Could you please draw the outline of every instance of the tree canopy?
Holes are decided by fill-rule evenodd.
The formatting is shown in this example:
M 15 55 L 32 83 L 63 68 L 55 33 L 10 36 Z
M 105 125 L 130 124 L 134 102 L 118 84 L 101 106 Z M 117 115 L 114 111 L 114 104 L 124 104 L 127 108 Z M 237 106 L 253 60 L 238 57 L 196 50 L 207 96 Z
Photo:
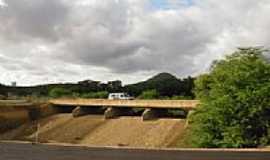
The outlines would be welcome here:
M 71 94 L 70 90 L 63 88 L 53 88 L 51 91 L 50 89 L 49 96 L 53 98 L 57 98 L 65 96 L 71 95 Z
M 232 147 L 236 148 L 245 147 L 255 147 L 269 144 L 270 140 L 270 64 L 262 54 L 270 54 L 261 48 L 241 48 L 231 55 L 222 60 L 216 61 L 213 63 L 209 74 L 200 75 L 195 82 L 195 95 L 201 100 L 201 104 L 196 112 L 190 117 L 191 125 L 191 138 L 192 144 L 197 147 Z
M 190 77 L 185 78 L 183 79 L 179 79 L 172 75 L 168 73 L 161 73 L 145 81 L 125 86 L 125 90 L 130 94 L 136 97 L 137 96 L 141 95 L 145 91 L 154 90 L 158 93 L 160 98 L 165 97 L 181 96 L 190 98 L 194 98 L 194 93 L 193 95 L 192 90 L 194 87 L 194 78 Z
M 137 98 L 142 99 L 158 99 L 159 97 L 159 93 L 155 90 L 145 90 L 147 91 L 143 91 L 142 94 Z

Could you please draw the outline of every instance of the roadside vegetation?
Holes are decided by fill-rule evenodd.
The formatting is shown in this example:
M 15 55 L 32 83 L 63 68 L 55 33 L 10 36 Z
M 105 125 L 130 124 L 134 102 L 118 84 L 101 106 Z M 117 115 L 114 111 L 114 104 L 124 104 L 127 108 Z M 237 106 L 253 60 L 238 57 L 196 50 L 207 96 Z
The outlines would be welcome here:
M 80 96 L 82 98 L 97 98 L 97 99 L 101 98 L 102 99 L 106 99 L 108 97 L 109 93 L 110 92 L 104 91 L 98 91 L 100 92 L 95 92 L 85 93 Z
M 158 90 L 145 90 L 147 91 L 144 91 L 141 93 L 142 94 L 137 97 L 140 99 L 158 99 L 160 95 L 159 94 L 157 91 Z
M 101 98 L 102 99 L 107 98 L 109 93 L 107 91 L 91 92 L 87 93 L 83 93 L 79 94 L 81 93 L 71 92 L 70 90 L 63 88 L 53 88 L 49 93 L 49 97 L 54 98 L 61 98 L 65 97 L 72 98 L 93 98 L 97 99 Z
M 257 147 L 269 145 L 270 141 L 270 65 L 268 60 L 262 55 L 270 53 L 260 48 L 243 48 L 222 60 L 215 61 L 212 66 L 209 74 L 200 75 L 195 82 L 195 91 L 197 98 L 201 100 L 201 104 L 196 112 L 190 116 L 190 130 L 188 138 L 189 140 L 189 144 L 194 147 L 211 147 L 240 148 Z
M 69 90 L 64 88 L 52 88 L 54 89 L 50 90 L 49 95 L 49 97 L 56 98 L 58 98 L 70 95 L 73 93 Z

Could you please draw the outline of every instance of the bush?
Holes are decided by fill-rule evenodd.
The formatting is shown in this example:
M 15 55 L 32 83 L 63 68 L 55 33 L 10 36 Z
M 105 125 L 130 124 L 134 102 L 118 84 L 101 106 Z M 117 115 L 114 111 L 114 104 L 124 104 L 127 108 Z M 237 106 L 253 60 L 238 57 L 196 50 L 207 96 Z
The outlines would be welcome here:
M 100 99 L 108 98 L 109 93 L 106 91 L 99 91 L 101 92 L 96 92 L 95 97 L 96 98 L 102 98 Z
M 176 95 L 172 97 L 171 100 L 192 100 L 192 97 L 188 96 L 176 96 Z
M 73 98 L 79 98 L 80 96 L 80 94 L 76 92 L 73 92 L 72 95 Z
M 72 92 L 70 90 L 62 88 L 54 88 L 49 91 L 49 96 L 53 98 L 59 98 L 64 96 L 68 96 L 72 95 Z
M 142 94 L 137 98 L 142 99 L 155 99 L 159 98 L 159 93 L 155 90 L 149 90 L 142 92 Z
M 84 94 L 81 95 L 82 98 L 93 98 L 102 99 L 106 99 L 107 98 L 109 93 L 106 91 L 101 91 L 99 92 L 92 92 Z
M 201 105 L 191 117 L 191 140 L 195 147 L 232 147 L 236 148 L 245 147 L 255 147 L 269 144 L 270 140 L 270 73 L 270 64 L 263 56 L 264 50 L 256 48 L 248 48 L 244 49 L 240 49 L 230 56 L 227 56 L 226 59 L 214 62 L 209 74 L 203 75 L 198 78 L 195 83 L 195 91 L 196 95 L 201 101 Z

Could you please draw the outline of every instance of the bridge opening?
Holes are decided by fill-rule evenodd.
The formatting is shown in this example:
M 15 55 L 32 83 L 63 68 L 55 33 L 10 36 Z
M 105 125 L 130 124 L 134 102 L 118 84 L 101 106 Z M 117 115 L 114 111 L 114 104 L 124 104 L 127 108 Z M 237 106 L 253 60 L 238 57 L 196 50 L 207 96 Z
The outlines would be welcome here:
M 132 115 L 135 116 L 142 116 L 143 112 L 144 112 L 145 108 L 132 108 L 134 114 Z
M 58 105 L 53 105 L 53 107 L 56 113 L 72 113 L 72 112 L 76 107 L 77 106 L 72 106 Z
M 167 109 L 167 112 L 164 118 L 171 118 L 186 119 L 187 117 L 188 111 L 186 111 L 182 109 Z
M 103 115 L 106 109 L 106 107 L 94 106 L 89 107 L 87 106 L 77 106 L 74 110 L 73 108 L 72 115 L 73 113 L 73 117 L 77 117 L 91 114 L 92 115 Z
M 156 108 L 146 108 L 143 113 L 142 115 L 142 119 L 145 120 L 153 120 L 162 118 L 162 119 L 166 118 L 171 119 L 184 119 L 188 116 L 187 115 L 188 112 L 182 109 L 174 109 Z
M 132 108 L 118 107 L 108 107 L 105 112 L 104 115 L 106 120 L 107 119 L 118 118 L 118 117 L 123 116 L 134 116 L 134 110 Z

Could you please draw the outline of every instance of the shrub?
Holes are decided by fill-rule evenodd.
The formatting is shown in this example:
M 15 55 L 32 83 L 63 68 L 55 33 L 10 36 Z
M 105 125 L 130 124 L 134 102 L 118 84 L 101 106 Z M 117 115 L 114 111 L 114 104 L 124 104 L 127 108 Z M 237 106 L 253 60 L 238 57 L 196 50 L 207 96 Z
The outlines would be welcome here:
M 171 100 L 190 100 L 193 98 L 189 96 L 176 96 L 176 95 L 172 97 Z
M 142 93 L 138 98 L 141 99 L 155 99 L 159 98 L 159 93 L 155 90 L 147 90 L 143 92 Z
M 84 94 L 81 95 L 82 98 L 93 98 L 102 99 L 106 99 L 107 98 L 109 93 L 106 91 L 101 91 L 99 92 L 92 92 Z
M 97 92 L 96 91 L 95 98 L 99 98 L 103 99 L 104 98 L 108 98 L 109 93 L 106 91 L 99 91 L 101 92 Z
M 49 91 L 49 96 L 53 98 L 59 98 L 65 96 L 70 96 L 72 93 L 70 90 L 62 88 L 54 88 Z
M 270 140 L 270 128 L 269 130 L 270 122 L 270 64 L 263 56 L 264 50 L 257 48 L 248 48 L 244 49 L 240 49 L 233 54 L 220 61 L 215 61 L 212 66 L 210 73 L 199 77 L 195 83 L 195 92 L 197 97 L 201 100 L 201 104 L 197 111 L 191 116 L 191 140 L 195 147 L 232 147 L 236 148 L 243 147 L 255 147 L 269 144 Z

